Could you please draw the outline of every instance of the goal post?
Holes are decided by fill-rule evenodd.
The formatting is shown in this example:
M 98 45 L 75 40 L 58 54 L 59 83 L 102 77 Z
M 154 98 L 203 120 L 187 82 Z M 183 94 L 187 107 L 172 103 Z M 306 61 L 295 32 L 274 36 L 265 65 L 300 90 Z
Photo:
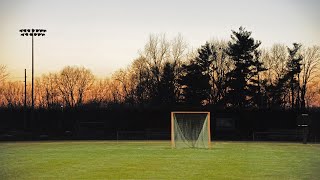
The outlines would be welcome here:
M 181 111 L 179 112 L 171 112 L 171 144 L 172 148 L 211 148 L 211 142 L 210 121 L 210 112 L 193 112 L 187 111 L 185 112 Z

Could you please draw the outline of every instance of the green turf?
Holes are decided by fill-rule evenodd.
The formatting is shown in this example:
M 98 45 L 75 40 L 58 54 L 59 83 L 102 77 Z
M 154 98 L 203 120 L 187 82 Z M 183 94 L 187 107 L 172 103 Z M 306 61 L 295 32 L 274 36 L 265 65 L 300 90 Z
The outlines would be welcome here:
M 13 179 L 316 179 L 320 178 L 320 144 L 278 143 L 227 142 L 215 142 L 211 150 L 201 149 L 171 149 L 169 142 L 165 141 L 157 142 L 119 142 L 121 143 L 106 141 L 66 141 L 62 142 L 34 142 L 0 143 L 0 180 Z

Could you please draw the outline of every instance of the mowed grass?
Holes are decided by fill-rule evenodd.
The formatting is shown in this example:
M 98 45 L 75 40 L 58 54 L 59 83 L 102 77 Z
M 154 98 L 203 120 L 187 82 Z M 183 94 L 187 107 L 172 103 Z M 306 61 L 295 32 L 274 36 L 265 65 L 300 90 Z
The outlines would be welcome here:
M 136 141 L 128 142 L 96 141 L 64 141 L 60 142 L 24 142 L 0 143 L 0 180 L 13 179 L 130 179 L 320 179 L 320 144 L 279 143 L 253 142 L 213 142 L 213 149 L 171 149 L 169 141 L 150 141 L 140 142 Z

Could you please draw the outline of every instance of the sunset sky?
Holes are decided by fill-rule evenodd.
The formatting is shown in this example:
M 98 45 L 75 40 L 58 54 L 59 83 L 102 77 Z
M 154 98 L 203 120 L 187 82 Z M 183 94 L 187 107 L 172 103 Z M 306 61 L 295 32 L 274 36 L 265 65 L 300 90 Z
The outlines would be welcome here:
M 95 0 L 0 0 L 0 64 L 6 65 L 12 80 L 23 80 L 24 68 L 31 74 L 31 37 L 21 37 L 18 29 L 27 28 L 44 28 L 48 31 L 45 37 L 35 37 L 35 70 L 36 76 L 49 72 L 56 72 L 68 65 L 78 65 L 90 68 L 96 76 L 107 76 L 116 70 L 128 66 L 134 58 L 138 57 L 138 51 L 143 49 L 150 33 L 165 33 L 169 39 L 181 33 L 190 47 L 196 49 L 210 39 L 222 39 L 229 40 L 232 29 L 236 30 L 242 25 L 252 32 L 255 39 L 262 41 L 262 46 L 268 47 L 275 43 L 282 43 L 289 45 L 294 42 L 302 43 L 307 46 L 320 45 L 320 1 L 314 0 L 248 0 L 236 1 L 226 0 L 216 1 L 210 0 L 193 1 L 189 2 L 181 0 L 172 1 L 168 0 L 157 1 L 145 0 L 126 0 L 111 1 Z

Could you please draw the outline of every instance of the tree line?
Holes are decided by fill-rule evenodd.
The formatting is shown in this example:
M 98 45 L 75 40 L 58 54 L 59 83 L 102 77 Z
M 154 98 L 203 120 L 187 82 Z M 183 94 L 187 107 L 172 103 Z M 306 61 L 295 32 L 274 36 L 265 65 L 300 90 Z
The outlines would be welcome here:
M 154 107 L 177 107 L 181 106 L 194 107 L 212 106 L 217 108 L 226 109 L 282 109 L 305 110 L 312 105 L 320 105 L 320 85 L 318 84 L 320 76 L 320 46 L 305 47 L 298 43 L 294 43 L 290 46 L 275 44 L 270 48 L 261 48 L 261 42 L 254 39 L 251 32 L 242 27 L 236 31 L 232 31 L 230 41 L 219 40 L 209 41 L 195 51 L 191 51 L 181 34 L 170 40 L 164 34 L 156 35 L 150 35 L 144 49 L 139 52 L 139 56 L 126 68 L 115 71 L 111 77 L 99 78 L 93 75 L 92 71 L 84 67 L 68 66 L 57 72 L 47 73 L 36 79 L 35 84 L 35 104 L 37 108 L 65 108 L 88 107 L 98 108 L 131 107 L 139 108 Z M 5 66 L 0 66 L 0 106 L 14 108 L 25 106 L 29 107 L 31 103 L 30 90 L 32 86 L 27 85 L 26 105 L 24 99 L 24 82 L 12 81 L 8 80 L 8 74 Z

